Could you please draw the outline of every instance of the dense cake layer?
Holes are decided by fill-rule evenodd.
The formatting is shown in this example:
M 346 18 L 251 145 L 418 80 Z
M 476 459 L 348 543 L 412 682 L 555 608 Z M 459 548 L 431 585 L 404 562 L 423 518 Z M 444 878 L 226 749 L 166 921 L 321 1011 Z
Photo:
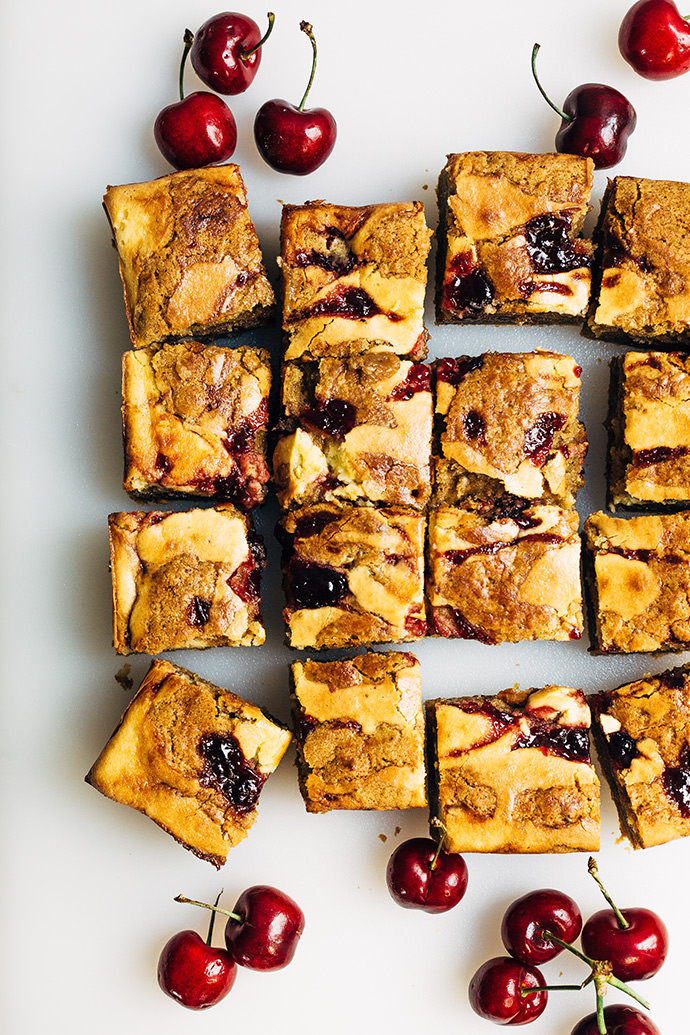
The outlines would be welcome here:
M 323 504 L 304 507 L 284 515 L 278 533 L 283 543 L 283 575 L 287 605 L 284 610 L 289 644 L 294 647 L 311 648 L 341 647 L 381 642 L 401 642 L 419 639 L 425 635 L 423 555 L 425 519 L 421 514 L 402 508 L 377 508 L 335 504 Z
M 282 505 L 288 507 L 326 500 L 342 500 L 423 508 L 429 500 L 432 415 L 432 401 L 429 368 L 389 353 L 374 353 L 322 360 L 314 363 L 287 364 L 283 372 L 282 405 L 283 416 L 273 461 L 278 498 Z
M 262 502 L 265 496 L 269 473 L 266 461 L 266 439 L 271 371 L 269 353 L 265 350 L 240 347 L 233 349 L 191 342 L 180 342 L 126 352 L 123 357 L 122 417 L 125 454 L 124 488 L 134 499 L 205 498 L 227 500 L 247 510 Z
M 599 756 L 617 807 L 622 831 L 636 848 L 645 848 L 690 834 L 690 666 L 684 666 L 653 676 L 648 675 L 637 681 L 598 695 L 594 698 L 594 728 Z
M 258 799 L 268 776 L 275 770 L 290 741 L 291 734 L 255 707 L 233 694 L 168 661 L 154 660 L 136 695 L 85 780 L 111 799 L 141 811 L 196 855 L 219 867 L 226 861 L 228 851 L 244 838 L 256 818 Z
M 690 648 L 690 511 L 676 514 L 639 516 L 631 519 L 615 518 L 603 513 L 592 514 L 585 523 L 586 557 L 591 616 L 590 626 L 593 650 L 600 653 L 678 651 Z
M 648 348 L 659 346 L 686 346 L 690 341 L 690 184 L 670 181 L 615 177 L 608 185 L 602 203 L 601 213 L 595 237 L 597 252 L 597 272 L 587 324 L 588 333 L 595 337 L 623 343 L 637 343 Z
M 435 700 L 427 703 L 428 741 L 431 812 L 446 828 L 445 851 L 470 852 L 538 853 L 599 850 L 599 785 L 591 763 L 589 743 L 590 712 L 582 691 L 554 685 L 531 691 L 506 690 L 494 697 L 473 697 Z
M 248 213 L 246 191 L 238 166 L 231 164 L 173 173 L 150 182 L 108 187 L 103 204 L 112 227 L 124 289 L 125 305 L 132 343 L 135 348 L 182 337 L 219 335 L 266 322 L 274 310 L 274 295 L 265 273 L 255 229 Z
M 404 652 L 367 653 L 352 659 L 326 662 L 309 661 L 292 664 L 292 699 L 301 790 L 308 812 L 316 813 L 337 809 L 401 809 L 426 805 L 424 750 L 424 723 L 422 707 L 420 665 L 413 655 Z
M 577 513 L 552 506 L 532 505 L 527 501 L 505 496 L 501 506 L 487 512 L 441 506 L 430 514 L 426 584 L 430 631 L 440 636 L 479 640 L 486 644 L 538 639 L 555 640 L 580 639 L 583 629 L 580 575 L 580 544 Z
M 591 279 L 591 244 L 579 236 L 589 205 L 593 168 L 592 160 L 557 154 L 525 154 L 501 152 L 474 152 L 449 155 L 438 184 L 439 220 L 436 309 L 438 323 L 474 322 L 559 322 L 583 318 L 588 305 Z
M 581 370 L 570 357 L 550 352 L 494 353 L 440 360 L 436 365 L 435 407 L 438 435 L 434 464 L 434 501 L 449 505 L 467 500 L 488 500 L 506 493 L 568 507 L 574 506 L 576 492 L 582 484 L 582 472 L 587 446 L 584 428 L 578 419 L 580 379 Z
M 285 205 L 281 225 L 281 265 L 283 298 L 283 324 L 286 360 L 344 355 L 376 348 L 414 359 L 423 359 L 426 354 L 426 333 L 423 322 L 424 300 L 427 278 L 426 261 L 431 241 L 421 202 L 380 204 L 363 207 L 341 206 L 314 201 L 301 206 Z
M 159 653 L 165 650 L 261 644 L 265 638 L 260 611 L 260 579 L 265 560 L 264 544 L 254 531 L 249 518 L 228 504 L 207 509 L 194 509 L 177 513 L 148 512 L 116 513 L 109 516 L 110 553 L 114 612 L 114 647 L 118 653 Z
M 620 507 L 634 509 L 676 509 L 690 505 L 690 357 L 683 353 L 634 352 L 612 359 L 609 428 L 608 506 L 612 510 Z

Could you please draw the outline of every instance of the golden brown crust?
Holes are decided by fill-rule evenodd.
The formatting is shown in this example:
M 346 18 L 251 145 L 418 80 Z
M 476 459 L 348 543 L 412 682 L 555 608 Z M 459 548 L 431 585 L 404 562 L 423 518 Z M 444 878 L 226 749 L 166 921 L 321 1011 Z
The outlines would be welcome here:
M 309 661 L 292 664 L 293 700 L 301 792 L 308 812 L 318 813 L 336 809 L 364 809 L 385 810 L 425 806 L 424 723 L 421 700 L 421 678 L 419 662 L 410 654 L 401 652 L 384 653 L 370 653 L 347 660 L 325 662 Z
M 85 780 L 109 798 L 142 811 L 194 854 L 220 868 L 229 850 L 245 837 L 257 816 L 256 804 L 265 779 L 275 770 L 292 737 L 286 729 L 266 717 L 257 707 L 168 661 L 156 660 L 151 666 L 138 691 Z
M 247 209 L 246 191 L 238 166 L 231 164 L 173 173 L 150 182 L 108 187 L 104 201 L 118 253 L 131 341 L 135 348 L 178 338 L 224 333 L 266 322 L 273 312 L 274 294 L 266 276 L 256 233 Z

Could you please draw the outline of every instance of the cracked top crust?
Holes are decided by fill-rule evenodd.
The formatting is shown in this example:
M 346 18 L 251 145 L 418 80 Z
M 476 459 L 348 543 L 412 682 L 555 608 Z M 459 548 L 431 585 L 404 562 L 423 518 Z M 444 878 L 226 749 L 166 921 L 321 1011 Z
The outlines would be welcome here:
M 690 667 L 684 665 L 595 696 L 593 707 L 599 754 L 617 806 L 622 831 L 638 849 L 690 835 Z
M 690 644 L 690 511 L 676 514 L 646 515 L 629 519 L 615 518 L 602 512 L 589 516 L 584 527 L 592 608 L 594 617 L 593 648 L 600 653 L 672 651 L 689 649 Z
M 430 626 L 437 635 L 456 638 L 475 639 L 486 644 L 538 639 L 557 640 L 580 639 L 583 627 L 580 574 L 580 544 L 577 513 L 553 506 L 529 505 L 529 501 L 506 498 L 504 511 L 467 510 L 451 507 L 440 507 L 429 515 L 427 586 Z
M 211 508 L 190 510 L 177 513 L 149 512 L 116 513 L 109 516 L 111 570 L 113 587 L 114 647 L 119 654 L 140 653 L 156 654 L 166 650 L 262 644 L 266 636 L 261 621 L 259 583 L 266 556 L 261 539 L 255 534 L 248 518 L 229 504 Z
M 434 500 L 451 505 L 466 498 L 481 499 L 506 493 L 569 507 L 575 506 L 575 495 L 582 482 L 582 470 L 587 448 L 586 431 L 578 419 L 581 368 L 568 356 L 546 352 L 520 354 L 488 353 L 475 357 L 442 360 L 436 363 L 435 412 L 440 431 L 435 470 Z
M 271 369 L 267 350 L 247 348 L 226 348 L 194 342 L 180 342 L 126 352 L 123 357 L 123 401 L 122 406 L 125 465 L 124 489 L 137 499 L 195 498 L 202 497 L 228 500 L 247 510 L 263 501 L 269 476 L 266 460 L 266 436 Z
M 293 702 L 301 789 L 308 812 L 316 813 L 337 809 L 399 809 L 425 806 L 424 724 L 422 708 L 420 665 L 412 654 L 401 652 L 365 654 L 349 660 L 326 662 L 309 661 L 292 664 Z
M 608 186 L 603 199 L 600 219 L 595 238 L 598 250 L 597 265 L 600 271 L 593 295 L 588 321 L 588 330 L 591 335 L 614 341 L 637 342 L 648 347 L 656 345 L 687 346 L 690 341 L 690 184 L 680 182 L 616 177 Z
M 539 155 L 502 152 L 474 152 L 450 155 L 440 177 L 438 191 L 440 220 L 437 295 L 437 319 L 438 323 L 508 319 L 514 321 L 572 320 L 584 315 L 589 300 L 591 244 L 580 237 L 592 187 L 593 161 L 560 154 Z
M 266 322 L 273 312 L 275 298 L 265 272 L 255 229 L 248 213 L 245 187 L 238 166 L 233 164 L 175 173 L 150 182 L 108 187 L 104 201 L 118 254 L 131 341 L 135 348 L 172 339 L 225 333 Z
M 264 715 L 260 709 L 231 693 L 168 661 L 154 660 L 131 704 L 85 780 L 109 798 L 143 812 L 195 854 L 219 867 L 225 862 L 228 851 L 245 837 L 256 817 L 256 805 L 265 780 L 275 770 L 292 738 L 289 731 Z
M 341 647 L 381 642 L 402 642 L 422 638 L 426 632 L 423 583 L 424 516 L 405 508 L 390 507 L 378 509 L 344 504 L 322 504 L 303 507 L 284 516 L 278 531 L 284 547 L 283 571 L 287 605 L 283 612 L 288 628 L 288 639 L 291 646 L 305 648 Z
M 599 784 L 591 763 L 589 743 L 590 712 L 582 691 L 551 685 L 540 690 L 506 690 L 495 696 L 436 700 L 427 703 L 428 740 L 435 767 L 430 774 L 432 786 L 432 811 L 446 829 L 446 852 L 540 852 L 596 851 L 599 846 Z
M 338 499 L 408 506 L 422 510 L 429 500 L 432 415 L 430 368 L 388 353 L 374 353 L 322 360 L 317 363 L 286 364 L 283 374 L 282 401 L 283 413 L 279 438 L 272 458 L 279 502 L 285 507 Z
M 426 335 L 423 318 L 430 236 L 421 202 L 380 204 L 363 207 L 340 206 L 314 201 L 302 206 L 284 205 L 281 226 L 281 258 L 283 302 L 283 324 L 286 360 L 342 355 L 371 350 L 387 351 L 421 360 L 426 354 Z

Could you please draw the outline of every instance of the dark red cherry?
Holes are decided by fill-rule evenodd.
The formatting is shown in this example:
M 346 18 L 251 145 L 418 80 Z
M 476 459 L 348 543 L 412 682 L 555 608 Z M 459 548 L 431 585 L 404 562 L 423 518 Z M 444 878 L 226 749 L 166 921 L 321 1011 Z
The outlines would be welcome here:
M 440 913 L 449 910 L 463 898 L 467 885 L 467 867 L 462 855 L 446 853 L 439 849 L 438 843 L 430 838 L 417 837 L 406 841 L 398 846 L 391 856 L 387 868 L 387 884 L 392 897 L 405 908 L 418 908 L 430 913 Z
M 245 91 L 254 79 L 261 60 L 261 49 L 272 30 L 275 18 L 272 12 L 268 13 L 268 28 L 263 38 L 257 23 L 247 16 L 236 12 L 224 12 L 207 20 L 194 35 L 194 40 L 191 51 L 191 62 L 198 76 L 209 88 L 224 95 L 236 95 Z
M 582 926 L 581 913 L 576 903 L 567 895 L 557 890 L 545 889 L 527 894 L 514 902 L 508 909 L 503 918 L 501 932 L 503 943 L 511 956 L 526 964 L 542 964 L 554 958 L 563 950 L 561 946 L 549 940 L 544 932 L 549 931 L 570 945 L 578 936 Z
M 283 968 L 292 960 L 304 927 L 304 915 L 295 901 L 276 888 L 266 885 L 258 885 L 249 888 L 240 895 L 226 924 L 225 939 L 228 952 L 237 964 L 256 970 L 273 970 Z
M 236 977 L 236 965 L 229 953 L 224 949 L 214 948 L 208 944 L 193 930 L 185 930 L 173 936 L 162 949 L 158 964 L 158 981 L 162 990 L 180 1004 L 190 1009 L 200 1010 L 214 1005 L 225 997 L 231 989 Z
M 666 80 L 682 75 L 690 70 L 690 20 L 680 14 L 676 4 L 670 0 L 638 0 L 626 14 L 620 27 L 618 39 L 619 50 L 624 58 L 639 75 L 651 80 Z
M 543 89 L 536 74 L 536 57 L 540 47 L 535 43 L 532 54 L 532 70 L 537 87 L 548 104 L 561 118 L 561 125 L 555 137 L 556 150 L 560 153 L 573 154 L 592 159 L 596 168 L 609 168 L 621 161 L 627 148 L 627 142 L 636 125 L 636 112 L 628 100 L 618 91 L 611 87 L 596 83 L 590 83 L 579 86 L 570 92 L 564 101 L 562 109 L 553 103 Z
M 230 110 L 221 98 L 203 91 L 196 92 L 185 97 L 182 84 L 185 60 L 191 44 L 192 36 L 187 30 L 180 70 L 180 100 L 164 108 L 157 117 L 154 124 L 154 137 L 161 152 L 168 162 L 178 170 L 193 168 L 225 162 L 234 153 L 237 136 L 235 120 Z
M 534 1021 L 544 1010 L 548 1000 L 548 992 L 540 991 L 525 994 L 525 990 L 532 988 L 542 988 L 546 982 L 537 967 L 525 965 L 510 957 L 496 957 L 482 965 L 472 978 L 469 988 L 469 1001 L 473 1009 L 479 1016 L 503 1025 L 521 1025 Z
M 587 920 L 582 930 L 581 942 L 584 953 L 595 959 L 608 961 L 612 964 L 614 975 L 623 981 L 640 980 L 653 976 L 663 966 L 668 950 L 668 934 L 666 926 L 657 914 L 644 907 L 619 910 L 628 926 L 622 927 L 613 909 L 605 909 L 596 913 Z
M 603 1009 L 607 1035 L 661 1035 L 658 1028 L 647 1015 L 636 1009 L 625 1005 L 613 1005 Z M 599 1029 L 596 1011 L 578 1022 L 570 1035 L 599 1035 Z
M 317 54 L 316 43 L 311 25 L 303 20 L 299 28 L 309 36 L 313 50 L 311 75 L 304 96 L 297 107 L 281 99 L 272 99 L 263 104 L 255 117 L 254 134 L 257 147 L 264 160 L 276 171 L 298 175 L 306 175 L 318 168 L 331 154 L 336 141 L 337 129 L 335 120 L 330 112 L 323 108 L 304 109 L 315 73 Z

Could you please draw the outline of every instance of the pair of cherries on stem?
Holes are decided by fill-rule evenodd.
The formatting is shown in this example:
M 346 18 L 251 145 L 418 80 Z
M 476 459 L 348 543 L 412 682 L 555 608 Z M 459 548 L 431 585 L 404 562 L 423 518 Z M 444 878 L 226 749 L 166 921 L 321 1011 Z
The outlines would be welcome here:
M 269 27 L 263 38 L 256 23 L 244 16 L 227 13 L 208 20 L 195 35 L 186 29 L 179 76 L 180 100 L 161 110 L 154 124 L 154 137 L 163 156 L 177 169 L 189 169 L 227 161 L 235 151 L 237 136 L 236 122 L 230 109 L 220 97 L 205 91 L 198 91 L 185 97 L 183 86 L 184 67 L 189 53 L 196 72 L 207 85 L 223 94 L 238 94 L 247 89 L 255 75 L 260 61 L 261 49 L 273 29 L 274 15 L 268 12 Z M 278 98 L 265 102 L 256 115 L 254 127 L 255 142 L 264 160 L 277 171 L 302 175 L 312 172 L 324 162 L 334 148 L 337 130 L 333 116 L 324 108 L 305 109 L 305 105 L 316 72 L 317 48 L 312 26 L 304 20 L 299 27 L 308 37 L 312 46 L 312 64 L 309 82 L 298 107 Z
M 619 1006 L 603 1009 L 603 990 L 609 984 L 647 1005 L 625 982 L 650 978 L 662 965 L 668 952 L 668 934 L 662 920 L 652 911 L 644 908 L 618 909 L 602 885 L 595 861 L 590 857 L 588 868 L 611 907 L 597 912 L 583 925 L 580 911 L 575 902 L 562 892 L 550 889 L 530 893 L 513 903 L 504 915 L 501 932 L 503 942 L 510 956 L 491 959 L 479 969 L 470 983 L 469 996 L 472 1007 L 480 1016 L 504 1024 L 525 1024 L 539 1016 L 546 1007 L 549 989 L 538 966 L 554 958 L 565 948 L 591 967 L 590 976 L 580 985 L 554 987 L 576 989 L 594 983 L 597 1002 L 596 1012 L 580 1022 L 570 1035 L 658 1035 L 657 1029 L 648 1017 L 632 1007 Z M 581 933 L 582 953 L 571 945 Z
M 158 982 L 163 991 L 180 1004 L 194 1010 L 204 1009 L 221 1001 L 234 985 L 238 965 L 261 971 L 282 969 L 292 960 L 304 927 L 304 915 L 296 902 L 279 890 L 268 885 L 256 885 L 242 892 L 231 912 L 218 908 L 219 894 L 213 906 L 177 895 L 175 901 L 200 906 L 212 911 L 207 937 L 205 942 L 196 931 L 186 930 L 173 936 L 162 949 L 158 964 Z M 228 917 L 224 933 L 226 949 L 215 948 L 211 944 L 216 912 Z
M 445 912 L 454 907 L 463 898 L 467 888 L 468 874 L 466 863 L 460 854 L 446 853 L 443 849 L 445 830 L 439 820 L 432 820 L 443 831 L 438 842 L 430 838 L 417 837 L 407 840 L 398 846 L 389 859 L 386 875 L 387 885 L 392 896 L 397 903 L 405 908 L 419 909 L 434 914 Z

